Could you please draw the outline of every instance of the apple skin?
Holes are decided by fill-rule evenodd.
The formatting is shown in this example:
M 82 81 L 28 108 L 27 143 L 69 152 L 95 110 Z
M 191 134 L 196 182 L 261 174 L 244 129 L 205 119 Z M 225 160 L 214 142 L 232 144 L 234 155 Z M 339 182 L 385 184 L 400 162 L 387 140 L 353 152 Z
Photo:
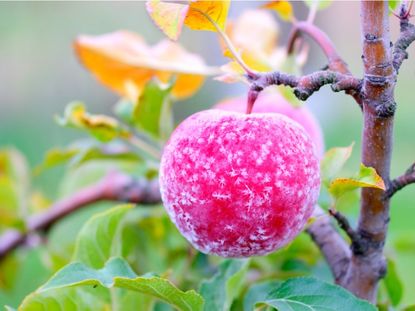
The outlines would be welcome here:
M 298 235 L 311 215 L 319 194 L 320 180 L 319 160 L 314 151 L 314 145 L 309 136 L 299 124 L 280 114 L 268 113 L 248 114 L 213 109 L 199 112 L 187 118 L 174 131 L 165 147 L 161 161 L 159 179 L 163 203 L 170 217 L 184 237 L 197 249 L 204 253 L 218 255 L 224 257 L 247 257 L 267 254 L 286 245 Z
M 304 127 L 306 131 L 311 137 L 315 144 L 317 154 L 321 159 L 325 150 L 323 134 L 318 121 L 311 112 L 310 110 L 305 107 L 295 107 L 288 102 L 282 95 L 275 90 L 266 90 L 261 93 L 255 103 L 252 113 L 279 113 L 284 115 L 297 122 Z M 236 98 L 227 99 L 218 103 L 213 107 L 216 109 L 239 112 L 243 113 L 246 111 L 247 103 L 246 97 L 234 97 Z

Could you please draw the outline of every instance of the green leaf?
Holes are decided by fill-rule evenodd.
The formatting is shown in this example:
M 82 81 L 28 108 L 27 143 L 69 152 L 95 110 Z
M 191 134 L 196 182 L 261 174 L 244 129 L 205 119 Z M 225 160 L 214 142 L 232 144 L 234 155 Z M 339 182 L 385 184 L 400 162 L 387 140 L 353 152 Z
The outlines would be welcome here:
M 324 156 L 321 162 L 321 172 L 322 180 L 324 184 L 328 185 L 334 176 L 340 172 L 344 165 L 351 155 L 353 150 L 354 142 L 350 146 L 346 147 L 339 147 L 333 148 L 327 151 Z
M 80 262 L 71 263 L 60 270 L 44 285 L 40 287 L 37 291 L 39 293 L 52 289 L 64 288 L 69 286 L 90 285 L 101 285 L 108 288 L 113 287 L 115 283 L 114 278 L 135 278 L 136 275 L 129 266 L 127 262 L 120 258 L 113 258 L 106 262 L 103 268 L 96 270 Z
M 249 289 L 244 298 L 243 306 L 244 310 L 245 311 L 250 311 L 255 309 L 255 304 L 259 301 L 263 301 L 267 299 L 269 293 L 277 288 L 281 285 L 280 281 L 271 280 L 266 282 L 255 284 L 249 288 Z
M 401 311 L 415 311 L 415 305 L 410 305 L 412 306 L 408 306 L 402 309 Z
M 29 170 L 27 161 L 23 154 L 16 149 L 12 148 L 0 148 L 0 175 L 4 175 L 19 183 L 26 184 L 29 182 Z
M 255 305 L 264 304 L 275 308 L 279 311 L 304 311 L 308 310 L 321 311 L 348 311 L 352 310 L 367 311 L 376 311 L 376 307 L 368 302 L 357 298 L 351 293 L 339 286 L 330 284 L 313 278 L 295 278 L 287 280 L 281 286 L 270 292 L 265 300 L 257 301 Z
M 108 142 L 116 138 L 128 138 L 131 134 L 128 130 L 119 123 L 116 119 L 103 115 L 94 115 L 87 113 L 84 103 L 78 102 L 71 102 L 66 108 L 63 117 L 57 117 L 56 119 L 59 125 L 64 126 L 77 128 L 85 131 L 98 140 L 104 142 Z
M 72 159 L 69 164 L 72 168 L 93 160 L 122 160 L 135 162 L 137 163 L 142 161 L 142 159 L 137 153 L 133 152 L 126 147 L 120 144 L 116 144 L 116 142 L 112 142 L 102 146 L 92 146 L 88 148 L 84 148 L 79 151 Z
M 23 248 L 17 252 L 10 254 L 5 258 L 3 258 L 0 267 L 0 305 L 2 306 L 6 304 L 16 308 L 28 293 L 33 291 L 45 282 L 46 282 L 52 273 L 44 260 L 45 254 L 44 250 L 38 247 L 38 248 L 25 249 Z
M 80 287 L 84 288 L 88 285 L 93 288 L 100 286 L 107 288 L 116 288 L 139 292 L 158 298 L 174 306 L 180 310 L 198 311 L 203 309 L 203 298 L 193 290 L 184 292 L 175 287 L 169 280 L 153 276 L 144 276 L 138 277 L 130 267 L 127 262 L 120 258 L 112 258 L 106 263 L 102 269 L 93 269 L 79 262 L 72 263 L 66 266 L 55 274 L 48 282 L 24 300 L 19 310 L 34 310 L 35 306 L 43 303 L 47 303 L 52 299 L 56 301 L 56 307 L 52 310 L 69 310 L 64 308 L 60 308 L 62 297 L 67 297 L 67 290 L 73 288 Z M 72 304 L 82 303 L 86 302 L 78 297 L 76 292 L 69 292 L 69 295 L 72 299 Z M 98 302 L 97 297 L 90 297 Z
M 131 125 L 134 123 L 134 112 L 135 104 L 131 101 L 126 98 L 122 98 L 115 104 L 114 111 L 115 115 L 119 118 L 124 122 Z
M 131 210 L 128 214 L 123 232 L 123 250 L 122 254 L 124 258 L 131 258 L 131 264 L 137 273 L 144 273 L 150 271 L 154 271 L 158 273 L 162 273 L 166 271 L 171 271 L 170 276 L 179 284 L 195 277 L 195 273 L 186 273 L 185 270 L 189 265 L 189 244 L 178 231 L 166 213 L 164 207 L 159 207 L 139 208 Z M 198 278 L 192 282 L 199 282 Z
M 338 198 L 347 192 L 355 190 L 359 188 L 374 188 L 378 189 L 385 190 L 385 186 L 384 182 L 380 176 L 376 173 L 375 168 L 367 167 L 363 164 L 361 164 L 359 172 L 356 177 L 352 178 L 337 178 L 333 180 L 330 184 L 329 189 L 330 193 L 336 198 Z
M 219 268 L 219 270 L 212 278 L 201 283 L 200 292 L 205 300 L 205 310 L 210 311 L 218 311 L 229 310 L 230 307 L 234 299 L 238 296 L 243 284 L 242 281 L 248 268 L 249 260 L 243 259 L 230 259 L 222 262 Z
M 99 288 L 73 287 L 75 288 L 68 288 L 52 290 L 39 293 L 35 292 L 26 297 L 18 309 L 20 311 L 47 311 L 45 310 L 58 311 L 78 310 L 87 311 L 105 311 L 111 309 L 109 298 L 107 293 L 102 294 L 98 299 L 98 292 L 103 290 Z
M 390 0 L 388 2 L 389 8 L 392 12 L 393 11 L 398 7 L 398 3 L 399 5 L 401 1 L 399 0 Z
M 322 10 L 330 6 L 332 2 L 332 0 L 304 0 L 304 2 L 307 6 L 311 7 L 315 5 L 317 5 L 318 10 Z
M 403 286 L 402 282 L 399 277 L 397 271 L 395 264 L 396 263 L 389 258 L 387 260 L 387 273 L 385 278 L 383 279 L 388 295 L 393 306 L 397 306 L 400 302 L 402 298 L 403 294 Z
M 133 113 L 134 114 L 133 123 L 139 130 L 142 130 L 156 138 L 167 139 L 173 127 L 173 123 L 170 94 L 173 84 L 163 84 L 156 80 L 152 80 L 147 83 L 134 108 Z
M 78 235 L 73 260 L 81 262 L 95 268 L 101 268 L 109 258 L 115 256 L 121 256 L 122 247 L 121 236 L 122 223 L 126 214 L 134 205 L 121 205 L 104 212 L 95 215 L 88 221 L 85 224 Z
M 22 223 L 21 218 L 24 218 L 29 211 L 27 210 L 30 184 L 29 170 L 27 162 L 24 156 L 17 150 L 13 148 L 2 148 L 0 151 L 0 226 L 11 227 L 9 226 L 21 227 Z
M 71 160 L 77 153 L 78 155 L 79 150 L 75 148 L 53 148 L 49 150 L 48 150 L 44 157 L 42 163 L 35 168 L 35 174 L 39 174 L 44 171 L 51 168 L 64 164 Z

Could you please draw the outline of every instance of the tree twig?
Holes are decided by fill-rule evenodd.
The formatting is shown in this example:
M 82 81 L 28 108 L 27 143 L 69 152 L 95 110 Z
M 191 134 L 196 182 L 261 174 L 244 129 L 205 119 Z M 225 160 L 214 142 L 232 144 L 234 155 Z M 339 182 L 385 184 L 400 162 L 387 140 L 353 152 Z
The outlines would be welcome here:
M 356 231 L 352 228 L 347 218 L 341 213 L 335 209 L 330 207 L 329 211 L 330 215 L 336 220 L 341 229 L 345 232 L 352 242 L 353 243 L 355 243 L 359 241 L 359 236 Z
M 287 50 L 289 54 L 292 53 L 296 39 L 297 39 L 299 34 L 303 33 L 306 34 L 313 39 L 322 50 L 326 56 L 328 60 L 329 70 L 335 71 L 346 74 L 350 74 L 346 64 L 342 59 L 336 50 L 332 42 L 325 32 L 324 32 L 318 27 L 311 23 L 307 22 L 299 22 L 294 25 L 294 28 L 289 37 L 288 46 Z
M 336 283 L 340 281 L 342 276 L 346 273 L 350 262 L 351 251 L 348 245 L 334 227 L 331 222 L 330 216 L 323 211 L 319 206 L 316 206 L 313 216 L 317 219 L 308 227 L 307 232 L 318 247 L 325 258 L 331 270 Z
M 289 38 L 287 46 L 288 46 L 287 51 L 290 55 L 293 51 L 295 42 L 301 33 L 307 34 L 311 38 L 315 41 L 322 50 L 326 56 L 328 60 L 328 68 L 329 70 L 347 75 L 351 75 L 346 63 L 340 56 L 336 50 L 334 44 L 330 39 L 325 32 L 324 32 L 318 27 L 309 22 L 296 22 L 291 32 Z M 353 89 L 346 89 L 346 94 L 351 95 L 359 105 L 362 108 L 362 99 L 359 92 L 357 92 Z
M 67 215 L 89 204 L 100 201 L 117 201 L 144 204 L 152 204 L 160 202 L 160 195 L 157 181 L 149 181 L 142 179 L 135 179 L 128 175 L 117 172 L 109 172 L 102 180 L 75 193 L 69 197 L 57 202 L 44 213 L 30 217 L 27 222 L 26 231 L 22 232 L 15 230 L 11 230 L 7 231 L 0 236 L 0 259 L 17 247 L 25 242 L 27 236 L 36 231 L 46 230 L 53 224 Z
M 294 94 L 301 100 L 305 100 L 324 85 L 331 84 L 332 90 L 336 92 L 343 91 L 349 91 L 357 93 L 360 91 L 362 81 L 352 76 L 328 70 L 324 70 L 322 71 L 318 71 L 305 76 L 297 77 L 293 75 L 279 72 L 261 73 L 257 73 L 253 76 L 247 77 L 251 84 L 250 92 L 260 93 L 265 88 L 272 85 L 285 85 L 294 88 Z
M 402 175 L 392 180 L 391 180 L 385 193 L 385 197 L 387 198 L 391 198 L 396 192 L 400 190 L 406 186 L 410 184 L 415 183 L 415 163 L 413 163 L 407 171 Z
M 399 13 L 400 23 L 400 35 L 394 46 L 393 55 L 393 66 L 397 73 L 404 60 L 408 58 L 408 54 L 406 50 L 415 39 L 415 26 L 409 22 L 410 13 L 410 8 L 406 8 L 403 4 L 400 9 L 400 15 Z

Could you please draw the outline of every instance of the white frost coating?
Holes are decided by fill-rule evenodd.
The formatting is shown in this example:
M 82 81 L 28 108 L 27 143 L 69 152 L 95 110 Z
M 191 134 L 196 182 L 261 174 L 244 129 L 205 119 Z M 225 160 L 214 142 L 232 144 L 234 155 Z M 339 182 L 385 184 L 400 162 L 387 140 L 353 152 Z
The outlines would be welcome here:
M 160 185 L 162 198 L 167 212 L 180 231 L 195 247 L 203 252 L 215 254 L 226 257 L 242 257 L 254 255 L 263 255 L 283 246 L 294 238 L 303 227 L 311 213 L 319 192 L 319 175 L 318 160 L 314 153 L 311 141 L 300 126 L 280 115 L 246 115 L 216 111 L 204 111 L 190 117 L 177 128 L 165 148 L 160 167 Z

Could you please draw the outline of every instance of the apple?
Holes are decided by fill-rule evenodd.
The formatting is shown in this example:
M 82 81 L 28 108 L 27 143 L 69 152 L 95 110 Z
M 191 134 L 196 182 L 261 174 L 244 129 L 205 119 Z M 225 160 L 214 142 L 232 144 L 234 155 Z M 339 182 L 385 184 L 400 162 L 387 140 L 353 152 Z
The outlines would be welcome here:
M 264 255 L 284 246 L 295 238 L 303 228 L 311 214 L 318 197 L 320 185 L 319 160 L 314 149 L 314 144 L 304 129 L 299 124 L 280 114 L 268 113 L 258 113 L 248 114 L 214 109 L 199 112 L 187 118 L 175 129 L 165 147 L 161 161 L 159 178 L 162 200 L 170 217 L 184 237 L 197 249 L 204 253 L 218 255 L 224 257 L 243 257 Z
M 256 101 L 252 113 L 279 113 L 286 116 L 302 125 L 306 131 L 311 137 L 316 147 L 316 151 L 320 158 L 324 155 L 324 141 L 322 131 L 319 123 L 310 110 L 303 106 L 301 107 L 295 107 L 286 100 L 279 92 L 273 89 L 262 91 Z M 236 97 L 222 101 L 215 105 L 214 108 L 229 111 L 246 112 L 247 101 L 246 97 Z

